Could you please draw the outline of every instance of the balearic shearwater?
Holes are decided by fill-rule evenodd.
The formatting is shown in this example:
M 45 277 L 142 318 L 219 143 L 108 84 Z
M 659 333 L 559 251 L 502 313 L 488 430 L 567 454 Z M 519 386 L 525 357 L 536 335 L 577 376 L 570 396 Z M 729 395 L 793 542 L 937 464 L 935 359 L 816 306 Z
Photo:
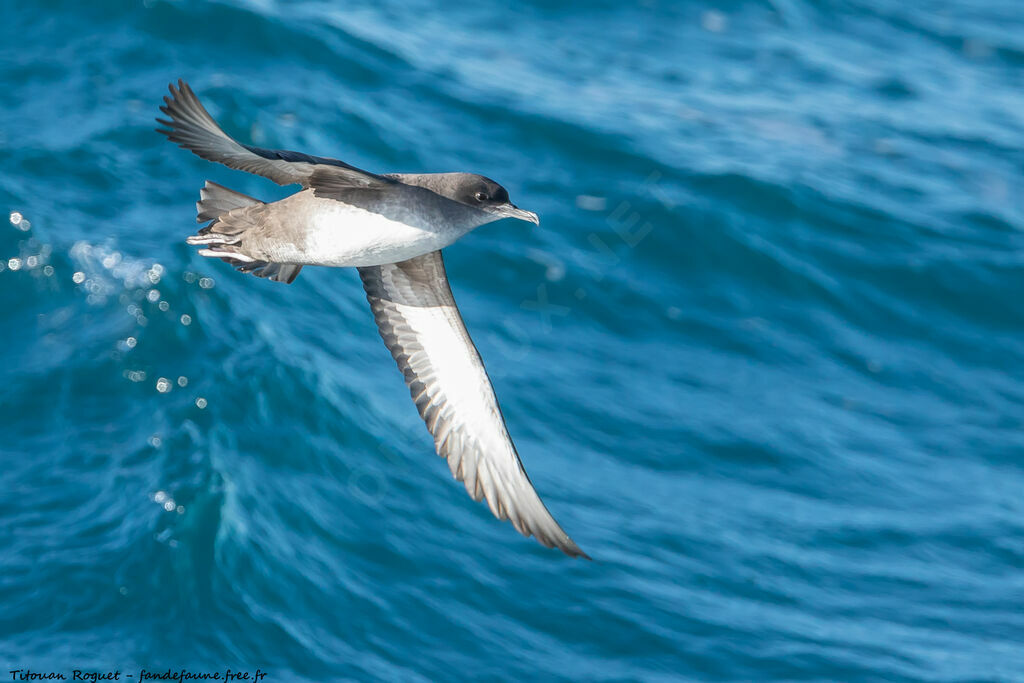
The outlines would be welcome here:
M 210 222 L 187 240 L 204 256 L 220 258 L 243 272 L 291 284 L 305 264 L 357 268 L 382 338 L 402 372 L 420 414 L 433 437 L 437 451 L 476 502 L 484 498 L 495 517 L 509 520 L 520 533 L 574 557 L 589 558 L 554 520 L 531 484 L 508 432 L 489 377 L 465 327 L 449 286 L 440 250 L 480 225 L 509 217 L 540 224 L 536 214 L 514 207 L 505 188 L 484 176 L 466 173 L 408 174 L 374 174 L 334 159 L 244 145 L 229 137 L 210 116 L 186 82 L 180 80 L 160 109 L 169 119 L 157 119 L 168 139 L 202 158 L 265 177 L 281 185 L 298 184 L 304 189 L 280 201 L 267 203 L 207 181 L 197 204 L 197 222 Z

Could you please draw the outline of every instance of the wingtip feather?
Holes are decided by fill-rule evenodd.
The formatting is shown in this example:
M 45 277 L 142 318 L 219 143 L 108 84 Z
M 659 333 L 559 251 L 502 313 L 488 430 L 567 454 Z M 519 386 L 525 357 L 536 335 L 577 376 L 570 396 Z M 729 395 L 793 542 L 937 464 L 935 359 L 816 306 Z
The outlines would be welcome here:
M 592 562 L 593 558 L 583 551 L 576 546 L 575 554 L 569 553 L 571 557 L 576 558 L 580 558 Z

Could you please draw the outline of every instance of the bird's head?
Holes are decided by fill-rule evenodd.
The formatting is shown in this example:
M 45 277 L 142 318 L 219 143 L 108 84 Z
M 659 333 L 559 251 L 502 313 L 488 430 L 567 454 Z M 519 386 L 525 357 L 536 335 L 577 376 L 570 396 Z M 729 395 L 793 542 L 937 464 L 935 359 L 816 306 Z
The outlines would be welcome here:
M 510 202 L 508 191 L 498 183 L 481 175 L 465 173 L 451 174 L 450 182 L 442 194 L 458 202 L 478 209 L 499 218 L 515 218 L 539 225 L 539 218 L 536 213 L 520 209 Z

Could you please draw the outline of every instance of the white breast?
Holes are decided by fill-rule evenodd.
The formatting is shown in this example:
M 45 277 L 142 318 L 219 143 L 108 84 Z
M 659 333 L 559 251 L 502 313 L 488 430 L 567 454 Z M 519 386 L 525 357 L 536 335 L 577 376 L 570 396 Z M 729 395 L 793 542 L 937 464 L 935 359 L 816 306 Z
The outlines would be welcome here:
M 331 199 L 315 199 L 309 206 L 305 250 L 309 263 L 337 267 L 370 266 L 396 262 L 422 255 L 449 245 L 469 230 L 465 227 L 453 225 L 445 216 L 432 211 L 410 211 L 397 204 L 380 207 L 382 211 L 372 211 Z

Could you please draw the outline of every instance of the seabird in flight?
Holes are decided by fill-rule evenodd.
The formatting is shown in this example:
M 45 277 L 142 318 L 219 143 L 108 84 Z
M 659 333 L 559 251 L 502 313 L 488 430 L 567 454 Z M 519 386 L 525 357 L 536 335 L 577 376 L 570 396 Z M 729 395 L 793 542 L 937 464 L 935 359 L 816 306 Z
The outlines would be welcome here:
M 203 107 L 189 85 L 180 79 L 165 98 L 158 132 L 202 158 L 265 177 L 281 185 L 300 184 L 303 189 L 279 201 L 267 203 L 210 182 L 201 189 L 197 222 L 210 222 L 187 240 L 204 256 L 220 258 L 243 272 L 291 284 L 305 264 L 357 268 L 382 338 L 402 372 L 420 414 L 433 437 L 437 451 L 476 502 L 485 499 L 495 517 L 509 520 L 519 532 L 574 557 L 587 557 L 552 517 L 530 482 L 508 432 L 492 386 L 481 359 L 465 327 L 449 286 L 440 250 L 481 225 L 509 217 L 539 224 L 538 215 L 513 206 L 504 187 L 484 176 L 466 173 L 410 174 L 373 174 L 338 160 L 289 151 L 264 149 L 239 143 L 225 133 Z

